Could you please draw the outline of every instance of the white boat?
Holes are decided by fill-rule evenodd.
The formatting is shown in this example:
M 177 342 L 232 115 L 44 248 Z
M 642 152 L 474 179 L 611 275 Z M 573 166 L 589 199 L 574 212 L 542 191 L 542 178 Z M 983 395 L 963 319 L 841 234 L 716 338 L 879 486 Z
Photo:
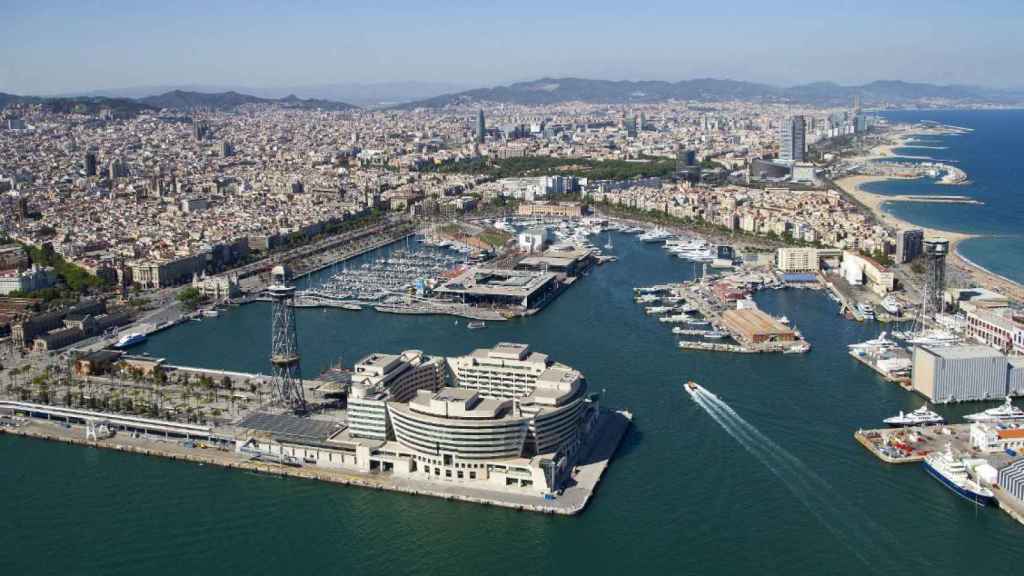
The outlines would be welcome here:
M 481 329 L 486 327 L 486 323 L 483 321 L 472 321 L 467 324 L 467 329 L 474 330 Z
M 885 424 L 896 427 L 915 426 L 922 425 L 939 424 L 945 421 L 942 416 L 928 409 L 926 404 L 915 410 L 905 414 L 902 410 L 898 415 L 882 420 Z
M 723 339 L 728 337 L 728 333 L 721 331 L 717 330 L 713 330 L 705 333 L 701 336 L 705 339 L 716 340 Z
M 715 396 L 698 384 L 692 381 L 689 381 L 684 384 L 684 389 L 691 397 L 696 398 L 698 393 L 704 393 L 713 396 Z
M 925 457 L 924 466 L 927 472 L 949 489 L 961 497 L 978 505 L 983 506 L 993 503 L 994 497 L 992 490 L 983 486 L 970 476 L 967 465 L 963 458 L 959 458 L 953 454 L 951 446 L 948 442 L 945 450 L 932 453 Z
M 892 295 L 888 295 L 882 300 L 880 304 L 885 311 L 890 314 L 894 316 L 899 316 L 901 312 L 901 308 L 898 301 Z
M 670 238 L 672 234 L 660 228 L 655 228 L 650 231 L 644 233 L 639 236 L 638 239 L 644 242 L 653 243 L 660 243 L 664 242 Z
M 853 351 L 860 350 L 890 350 L 898 347 L 898 344 L 894 341 L 888 338 L 888 333 L 883 331 L 878 338 L 865 341 L 860 343 L 849 344 L 847 347 Z
M 687 320 L 686 319 L 685 323 L 692 326 L 710 326 L 710 321 L 703 319 L 691 318 Z
M 956 336 L 940 329 L 936 329 L 925 332 L 915 333 L 908 333 L 906 341 L 911 344 L 922 345 L 953 345 L 959 343 L 960 339 Z
M 654 306 L 645 308 L 645 314 L 650 315 L 657 315 L 667 313 L 672 311 L 674 307 L 668 306 Z
M 1024 420 L 1024 410 L 1013 405 L 1010 397 L 1006 397 L 1004 404 L 997 407 L 988 409 L 982 412 L 964 416 L 965 420 L 973 422 L 988 422 L 1006 420 Z
M 141 333 L 132 332 L 121 337 L 114 345 L 115 348 L 121 349 L 130 347 L 140 343 L 146 340 L 147 336 Z
M 684 323 L 691 318 L 685 314 L 679 314 L 677 315 L 659 317 L 659 321 L 665 323 Z
M 873 307 L 869 304 L 865 303 L 857 304 L 857 308 L 863 317 L 867 319 L 874 319 L 875 316 Z
M 787 316 L 783 315 L 778 318 L 778 320 L 781 324 L 785 325 L 789 325 L 790 321 Z

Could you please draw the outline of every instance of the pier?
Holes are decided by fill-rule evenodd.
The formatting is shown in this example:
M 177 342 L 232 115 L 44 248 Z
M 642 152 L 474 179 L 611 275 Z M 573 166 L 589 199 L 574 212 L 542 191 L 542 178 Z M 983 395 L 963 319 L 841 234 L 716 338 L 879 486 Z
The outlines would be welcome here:
M 633 415 L 627 411 L 602 410 L 597 425 L 583 447 L 568 484 L 559 495 L 547 498 L 531 494 L 492 490 L 451 481 L 430 481 L 396 477 L 386 472 L 368 472 L 297 464 L 292 466 L 256 459 L 235 450 L 232 437 L 215 437 L 208 432 L 204 437 L 210 444 L 185 441 L 160 435 L 144 434 L 117 434 L 107 437 L 87 437 L 85 426 L 20 416 L 8 420 L 10 424 L 0 427 L 0 434 L 7 433 L 20 436 L 201 464 L 205 464 L 269 475 L 334 483 L 508 508 L 545 514 L 576 515 L 585 509 L 632 422 Z

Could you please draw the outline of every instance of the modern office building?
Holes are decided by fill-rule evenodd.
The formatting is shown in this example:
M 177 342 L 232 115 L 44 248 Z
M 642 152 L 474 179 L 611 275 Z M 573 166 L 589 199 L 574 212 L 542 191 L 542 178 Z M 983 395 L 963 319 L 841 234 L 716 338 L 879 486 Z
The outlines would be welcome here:
M 804 116 L 800 115 L 796 115 L 784 120 L 779 129 L 779 159 L 784 162 L 804 162 L 806 159 L 806 122 Z
M 977 345 L 962 345 L 958 346 L 916 346 L 913 353 L 912 378 L 913 389 L 935 403 L 998 399 L 1006 395 L 1009 370 L 1006 356 L 989 346 Z
M 905 263 L 909 262 L 921 254 L 923 250 L 924 233 L 922 229 L 918 228 L 901 230 L 897 233 L 896 244 L 896 259 L 897 263 Z
M 353 437 L 387 440 L 391 431 L 391 423 L 387 413 L 387 402 L 410 402 L 420 390 L 432 392 L 441 388 L 445 381 L 444 359 L 426 356 L 419 350 L 407 350 L 398 355 L 375 353 L 364 358 L 355 364 L 351 378 L 348 402 L 348 417 L 350 432 Z
M 486 129 L 485 118 L 482 108 L 478 113 L 476 121 L 476 143 L 484 143 L 486 134 Z
M 98 160 L 95 151 L 89 151 L 84 154 L 83 166 L 86 177 L 92 177 L 97 175 Z

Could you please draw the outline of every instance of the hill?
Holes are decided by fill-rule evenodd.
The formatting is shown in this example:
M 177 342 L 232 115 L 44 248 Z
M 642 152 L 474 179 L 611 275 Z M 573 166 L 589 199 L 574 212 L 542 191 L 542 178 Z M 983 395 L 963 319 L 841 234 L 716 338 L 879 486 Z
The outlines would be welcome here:
M 849 104 L 854 95 L 859 95 L 865 105 L 884 103 L 900 103 L 933 99 L 941 99 L 965 102 L 1005 102 L 1020 101 L 1024 94 L 962 85 L 940 85 L 894 81 L 877 81 L 857 86 L 842 86 L 828 81 L 787 87 L 780 87 L 750 82 L 707 78 L 675 82 L 659 81 L 614 81 L 573 78 L 543 78 L 538 80 L 448 94 L 403 104 L 395 108 L 435 108 L 484 102 L 496 102 L 525 105 L 553 104 L 572 101 L 613 104 L 619 104 L 682 100 L 720 101 L 727 100 L 788 102 L 814 104 Z

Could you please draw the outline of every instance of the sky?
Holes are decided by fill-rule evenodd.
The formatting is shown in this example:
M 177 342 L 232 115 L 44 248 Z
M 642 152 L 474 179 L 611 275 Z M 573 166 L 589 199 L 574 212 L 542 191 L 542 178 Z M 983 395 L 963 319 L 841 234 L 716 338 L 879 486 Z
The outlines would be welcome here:
M 619 2 L 560 0 L 473 1 L 403 0 L 348 2 L 234 0 L 149 2 L 0 0 L 0 92 L 23 94 L 62 94 L 138 86 L 215 85 L 264 87 L 408 81 L 445 82 L 489 86 L 544 77 L 569 76 L 618 80 L 679 80 L 710 77 L 789 85 L 812 81 L 858 84 L 878 79 L 971 84 L 998 87 L 1024 87 L 1024 43 L 1018 40 L 1024 16 L 1024 2 L 996 0 L 954 2 L 934 0 L 790 2 L 786 0 L 666 1 Z

